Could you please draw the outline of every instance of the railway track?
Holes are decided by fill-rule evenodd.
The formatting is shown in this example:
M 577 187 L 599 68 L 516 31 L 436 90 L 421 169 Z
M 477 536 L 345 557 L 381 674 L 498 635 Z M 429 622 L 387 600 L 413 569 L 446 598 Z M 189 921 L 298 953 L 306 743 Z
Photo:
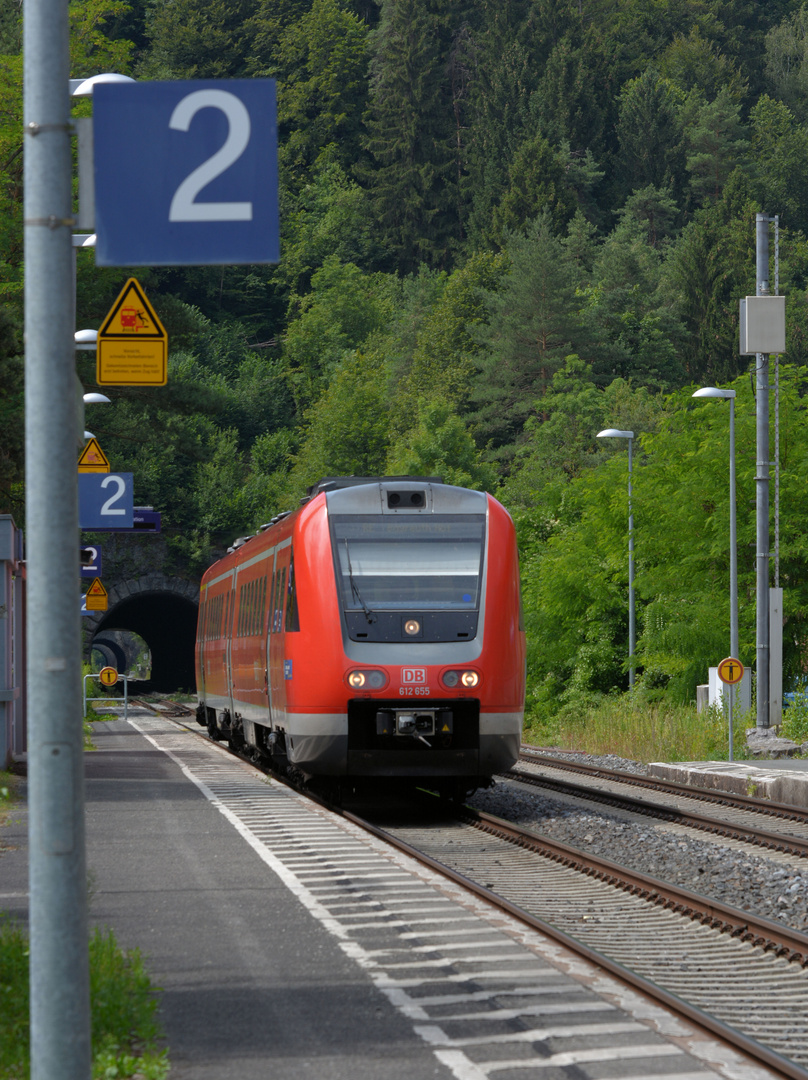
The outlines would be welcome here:
M 360 813 L 332 807 L 336 812 L 513 915 L 734 1046 L 782 1076 L 808 1080 L 808 1036 L 804 1019 L 808 1010 L 808 936 L 585 853 L 468 807 L 453 813 L 434 797 L 418 808 L 390 813 L 376 808 Z M 191 710 L 180 706 L 153 710 L 205 736 L 196 725 Z
M 708 833 L 803 858 L 808 856 L 808 812 L 802 808 L 747 796 L 689 788 L 683 785 L 556 759 L 546 759 L 523 753 L 519 764 L 504 777 L 551 792 L 686 826 Z
M 613 973 L 790 1077 L 808 1076 L 808 1036 L 803 1022 L 808 1002 L 808 936 L 627 869 L 477 811 L 465 809 L 453 817 L 443 816 L 420 825 L 373 816 L 369 823 L 383 836 L 395 838 L 407 852 L 427 859 L 430 866 L 450 870 L 451 876 Z

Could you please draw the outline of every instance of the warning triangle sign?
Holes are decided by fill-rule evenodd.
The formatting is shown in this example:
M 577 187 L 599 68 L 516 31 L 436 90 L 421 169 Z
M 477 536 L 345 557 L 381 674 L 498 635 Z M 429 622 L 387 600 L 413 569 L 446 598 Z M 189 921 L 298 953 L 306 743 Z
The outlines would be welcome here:
M 106 473 L 110 472 L 110 464 L 108 459 L 99 444 L 95 438 L 91 438 L 82 451 L 78 459 L 78 472 L 95 472 Z
M 87 596 L 104 597 L 106 598 L 108 594 L 99 577 L 95 577 L 92 581 L 87 591 Z
M 140 285 L 135 278 L 129 278 L 106 317 L 98 335 L 98 339 L 111 338 L 137 338 L 166 339 L 166 333 Z
M 100 579 L 97 577 L 92 580 L 85 596 L 85 610 L 90 611 L 97 610 L 106 611 L 108 607 L 108 594 Z

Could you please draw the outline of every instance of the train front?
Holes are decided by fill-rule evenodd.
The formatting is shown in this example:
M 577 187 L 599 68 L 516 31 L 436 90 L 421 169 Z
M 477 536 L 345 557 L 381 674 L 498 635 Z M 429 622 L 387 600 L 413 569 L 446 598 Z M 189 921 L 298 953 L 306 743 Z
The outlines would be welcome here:
M 470 790 L 512 765 L 518 756 L 524 709 L 525 640 L 521 617 L 518 564 L 514 527 L 506 511 L 491 495 L 411 478 L 340 487 L 324 493 L 339 622 L 339 656 L 319 656 L 320 684 L 339 681 L 343 727 L 329 738 L 295 739 L 291 759 L 309 774 L 339 774 L 354 778 L 389 777 L 430 780 L 456 791 Z M 333 590 L 319 581 L 324 602 Z M 334 698 L 328 710 L 335 721 Z

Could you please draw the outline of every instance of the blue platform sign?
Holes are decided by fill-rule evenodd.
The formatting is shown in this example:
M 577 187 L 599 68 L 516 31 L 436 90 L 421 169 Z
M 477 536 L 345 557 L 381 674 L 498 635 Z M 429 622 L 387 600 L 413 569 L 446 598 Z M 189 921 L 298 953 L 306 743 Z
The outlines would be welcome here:
M 78 477 L 79 499 L 79 528 L 83 530 L 131 529 L 133 525 L 133 473 L 79 473 Z
M 93 91 L 93 127 L 96 215 L 96 264 L 103 266 L 182 265 L 277 263 L 280 257 L 279 228 L 276 101 L 275 79 L 250 79 L 120 83 L 99 83 Z

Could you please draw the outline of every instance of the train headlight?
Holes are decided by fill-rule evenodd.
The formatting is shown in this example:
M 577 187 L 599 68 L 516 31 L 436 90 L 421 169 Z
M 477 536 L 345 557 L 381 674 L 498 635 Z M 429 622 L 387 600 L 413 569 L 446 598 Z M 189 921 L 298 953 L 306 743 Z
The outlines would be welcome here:
M 405 633 L 410 636 L 415 636 L 419 634 L 421 630 L 421 623 L 416 619 L 409 619 L 405 621 L 404 626 Z
M 376 690 L 384 688 L 388 681 L 385 672 L 381 670 L 376 669 L 374 670 L 353 670 L 348 673 L 347 677 L 347 681 L 350 687 L 357 690 L 361 689 Z
M 452 690 L 460 684 L 464 688 L 473 688 L 478 686 L 480 682 L 480 676 L 478 672 L 473 670 L 465 670 L 461 671 L 453 670 L 443 672 L 442 677 L 443 685 Z

